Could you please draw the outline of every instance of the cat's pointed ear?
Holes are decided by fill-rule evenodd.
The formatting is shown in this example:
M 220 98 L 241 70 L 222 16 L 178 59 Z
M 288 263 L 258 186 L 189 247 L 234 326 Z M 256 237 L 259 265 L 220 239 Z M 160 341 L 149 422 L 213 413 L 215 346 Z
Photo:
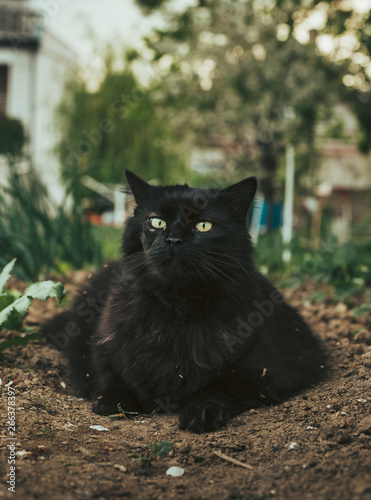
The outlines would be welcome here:
M 245 217 L 255 195 L 257 188 L 257 181 L 256 177 L 249 177 L 222 190 L 217 197 L 220 202 L 227 204 L 235 215 Z
M 126 172 L 126 177 L 136 202 L 138 205 L 143 202 L 147 200 L 150 193 L 153 187 L 145 181 L 129 170 L 127 168 Z

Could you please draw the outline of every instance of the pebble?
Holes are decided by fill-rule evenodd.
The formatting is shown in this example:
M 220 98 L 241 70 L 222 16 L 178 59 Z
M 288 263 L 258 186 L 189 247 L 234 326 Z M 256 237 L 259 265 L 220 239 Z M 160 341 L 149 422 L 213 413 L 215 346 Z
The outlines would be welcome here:
M 371 352 L 366 352 L 366 353 L 361 355 L 361 357 L 362 361 L 367 368 L 371 368 Z
M 338 313 L 344 313 L 348 311 L 348 308 L 345 303 L 341 302 L 340 302 L 335 306 L 334 311 Z
M 93 425 L 88 427 L 91 429 L 93 429 L 99 431 L 109 431 L 109 429 L 100 425 Z
M 371 434 L 371 416 L 367 416 L 360 421 L 357 426 L 357 434 Z
M 170 467 L 166 472 L 166 476 L 167 475 L 174 477 L 179 477 L 183 475 L 185 471 L 184 469 L 179 467 L 173 466 L 174 467 Z
M 120 464 L 114 464 L 114 466 L 113 467 L 123 472 L 126 472 L 127 470 L 128 469 L 124 466 Z
M 185 454 L 189 453 L 191 451 L 191 447 L 187 442 L 187 444 L 180 446 L 179 449 L 180 453 Z
M 355 342 L 360 343 L 364 343 L 370 345 L 371 345 L 371 332 L 366 331 L 363 331 L 356 333 L 353 339 Z

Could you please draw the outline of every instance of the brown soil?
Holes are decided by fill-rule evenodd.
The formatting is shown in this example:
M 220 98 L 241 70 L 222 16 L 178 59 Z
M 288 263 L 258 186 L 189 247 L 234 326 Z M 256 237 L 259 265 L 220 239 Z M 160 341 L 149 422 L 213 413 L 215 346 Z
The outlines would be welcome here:
M 369 317 L 355 318 L 343 303 L 311 303 L 308 298 L 313 291 L 313 286 L 308 284 L 299 291 L 285 291 L 291 303 L 298 308 L 325 343 L 331 356 L 332 367 L 327 380 L 279 406 L 252 410 L 235 419 L 223 431 L 202 435 L 195 435 L 178 429 L 177 416 L 157 414 L 129 419 L 112 419 L 92 414 L 89 402 L 74 397 L 67 383 L 66 363 L 62 354 L 42 342 L 34 342 L 25 347 L 14 347 L 6 351 L 0 361 L 2 427 L 0 457 L 1 461 L 0 498 L 41 499 L 151 499 L 227 499 L 231 500 L 266 499 L 356 499 L 371 499 L 371 411 L 370 371 L 371 365 L 371 322 Z M 7 416 L 7 385 L 11 382 L 16 394 L 16 496 L 8 490 L 9 458 Z M 156 458 L 150 465 L 134 460 L 129 455 L 149 456 L 152 442 L 171 441 L 174 449 L 164 458 Z M 34 304 L 27 320 L 28 324 L 36 324 L 54 312 L 55 304 L 50 302 Z M 183 477 L 166 476 L 166 470 L 175 464 L 185 470 Z M 248 469 L 228 462 L 214 452 L 220 452 L 252 467 Z M 17 333 L 2 330 L 1 337 L 9 338 Z M 92 430 L 91 425 L 103 425 L 108 431 Z

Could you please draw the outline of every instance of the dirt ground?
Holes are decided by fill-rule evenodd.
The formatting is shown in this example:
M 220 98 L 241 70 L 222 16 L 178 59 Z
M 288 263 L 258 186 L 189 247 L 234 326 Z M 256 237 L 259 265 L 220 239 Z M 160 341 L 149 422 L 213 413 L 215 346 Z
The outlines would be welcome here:
M 170 414 L 157 414 L 126 419 L 113 419 L 92 414 L 89 402 L 76 398 L 69 387 L 65 359 L 57 350 L 39 341 L 7 350 L 0 359 L 1 381 L 1 462 L 0 499 L 135 499 L 217 499 L 228 500 L 275 499 L 371 500 L 371 392 L 370 388 L 371 348 L 371 319 L 367 316 L 355 318 L 344 303 L 316 303 L 308 300 L 314 289 L 312 284 L 307 284 L 299 290 L 284 292 L 290 302 L 298 308 L 324 342 L 330 354 L 332 366 L 327 380 L 278 406 L 252 410 L 234 419 L 225 430 L 198 436 L 178 429 L 178 416 Z M 16 414 L 15 450 L 11 450 L 6 418 L 9 383 L 14 390 Z M 28 325 L 36 324 L 55 311 L 55 303 L 50 301 L 34 305 L 27 319 Z M 130 455 L 149 457 L 152 443 L 172 441 L 172 449 L 166 457 L 158 457 L 150 462 L 136 461 Z M 15 452 L 15 494 L 9 491 L 10 454 Z M 165 473 L 172 465 L 185 469 L 182 477 L 171 477 Z M 251 468 L 231 463 L 220 457 L 218 453 L 237 460 Z M 17 333 L 2 330 L 1 338 L 9 338 Z M 102 426 L 109 430 L 99 431 L 89 426 Z M 70 284 L 67 291 L 74 291 Z

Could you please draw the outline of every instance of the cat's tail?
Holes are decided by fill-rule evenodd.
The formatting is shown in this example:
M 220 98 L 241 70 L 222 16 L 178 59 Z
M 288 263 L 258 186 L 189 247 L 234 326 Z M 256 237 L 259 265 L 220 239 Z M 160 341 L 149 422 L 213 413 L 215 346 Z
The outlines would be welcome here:
M 41 325 L 40 332 L 53 344 L 61 351 L 65 353 L 68 358 L 71 382 L 74 387 L 80 396 L 90 398 L 92 394 L 92 369 L 90 353 L 89 340 L 91 336 L 91 326 L 83 322 L 76 312 L 69 310 L 58 314 Z
M 40 329 L 41 333 L 59 349 L 65 353 L 68 358 L 71 378 L 71 382 L 82 396 L 90 398 L 93 396 L 94 376 L 91 349 L 92 338 L 102 312 L 111 294 L 121 287 L 122 269 L 119 260 L 106 265 L 93 275 L 90 275 L 75 297 L 71 310 L 60 313 L 43 324 Z

